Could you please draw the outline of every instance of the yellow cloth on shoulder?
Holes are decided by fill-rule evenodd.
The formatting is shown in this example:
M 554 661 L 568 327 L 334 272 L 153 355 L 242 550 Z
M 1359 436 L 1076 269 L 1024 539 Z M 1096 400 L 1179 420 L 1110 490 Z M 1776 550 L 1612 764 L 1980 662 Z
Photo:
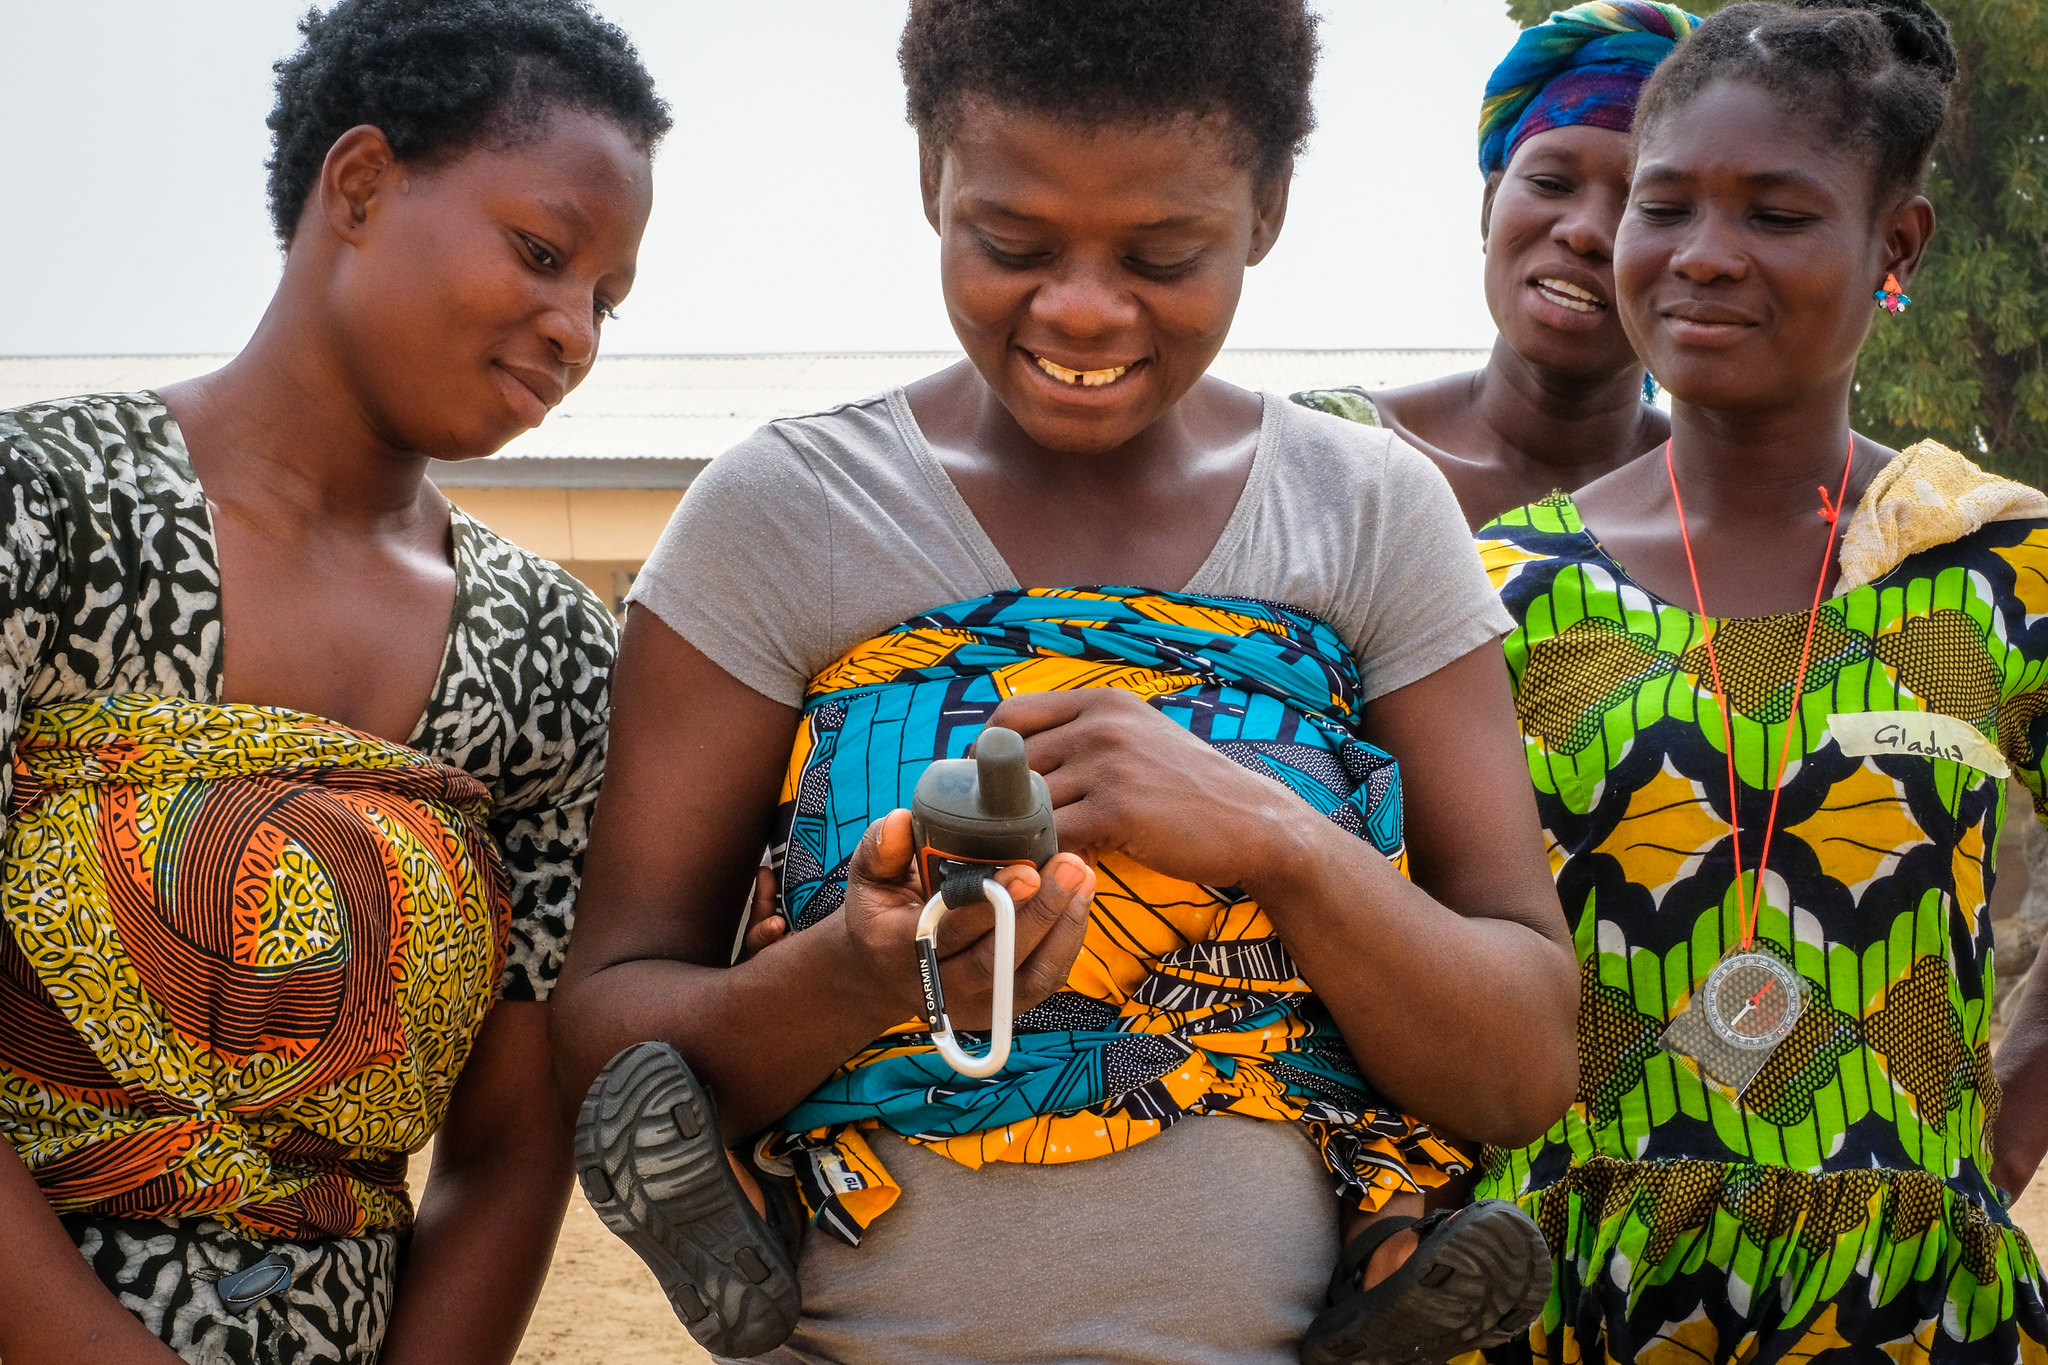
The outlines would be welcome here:
M 1958 540 L 1993 521 L 2048 517 L 2048 496 L 2029 486 L 1989 473 L 1958 452 L 1932 439 L 1920 441 L 1895 457 L 1871 481 L 1845 531 L 1838 559 L 1841 571 L 1834 595 L 1839 596 L 1882 577 L 1914 553 Z

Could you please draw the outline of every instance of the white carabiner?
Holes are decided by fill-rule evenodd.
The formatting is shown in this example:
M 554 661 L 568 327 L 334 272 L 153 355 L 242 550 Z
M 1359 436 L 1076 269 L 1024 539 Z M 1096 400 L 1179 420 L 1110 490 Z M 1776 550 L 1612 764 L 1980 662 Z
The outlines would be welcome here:
M 1004 1066 L 1011 1051 L 1015 946 L 1015 906 L 1004 886 L 988 877 L 980 883 L 983 897 L 995 912 L 995 952 L 990 1047 L 986 1054 L 976 1057 L 963 1050 L 955 1038 L 946 1010 L 939 970 L 936 932 L 949 909 L 942 892 L 933 895 L 922 911 L 915 931 L 926 1011 L 934 1046 L 943 1060 L 957 1072 L 977 1079 L 991 1076 Z

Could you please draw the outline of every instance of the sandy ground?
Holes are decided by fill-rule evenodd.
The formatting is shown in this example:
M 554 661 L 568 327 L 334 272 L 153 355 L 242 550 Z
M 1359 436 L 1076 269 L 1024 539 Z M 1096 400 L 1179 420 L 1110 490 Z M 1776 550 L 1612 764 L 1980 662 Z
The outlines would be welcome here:
M 711 1360 L 685 1332 L 639 1259 L 605 1229 L 578 1192 L 574 1195 L 556 1249 L 551 1273 L 517 1358 L 518 1365 L 698 1365 Z
M 550 1274 L 516 1359 L 516 1365 L 705 1365 L 712 1360 L 686 1333 L 639 1259 L 605 1229 L 578 1190 L 574 1193 L 554 1253 Z M 431 1145 L 410 1162 L 409 1179 L 416 1200 L 423 1186 L 432 1155 Z
M 692 1341 L 671 1312 L 648 1271 L 599 1221 L 578 1192 L 573 1198 L 553 1259 L 552 1271 L 517 1358 L 518 1365 L 701 1365 L 711 1359 Z M 2015 1207 L 2015 1218 L 2039 1248 L 2048 1236 L 2048 1180 L 2036 1181 Z M 415 1180 L 424 1170 L 424 1160 L 414 1162 Z

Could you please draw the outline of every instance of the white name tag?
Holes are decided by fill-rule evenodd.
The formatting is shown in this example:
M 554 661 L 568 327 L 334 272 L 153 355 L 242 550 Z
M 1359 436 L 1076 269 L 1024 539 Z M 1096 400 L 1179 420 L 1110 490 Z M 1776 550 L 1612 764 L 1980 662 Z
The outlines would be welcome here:
M 2011 773 L 2005 757 L 1975 727 L 1958 718 L 1939 713 L 1896 711 L 1831 715 L 1828 727 L 1843 753 L 1852 756 L 1906 755 L 1951 760 L 2003 779 Z

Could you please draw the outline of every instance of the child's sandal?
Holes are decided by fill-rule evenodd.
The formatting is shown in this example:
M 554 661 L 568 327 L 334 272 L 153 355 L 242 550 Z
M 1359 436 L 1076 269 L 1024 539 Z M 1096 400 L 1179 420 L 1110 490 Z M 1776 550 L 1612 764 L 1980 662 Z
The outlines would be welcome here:
M 580 1112 L 576 1133 L 576 1162 L 584 1194 L 603 1222 L 651 1268 L 669 1302 L 693 1338 L 713 1355 L 744 1358 L 764 1354 L 786 1341 L 800 1316 L 801 1296 L 793 1258 L 796 1228 L 771 1191 L 762 1190 L 769 1219 L 757 1213 L 729 1163 L 712 1098 L 672 1046 L 651 1042 L 628 1047 L 609 1062 L 592 1085 Z
M 1543 1307 L 1552 1286 L 1551 1254 L 1537 1225 L 1512 1202 L 1483 1199 L 1465 1207 L 1434 1212 L 1421 1219 L 1383 1217 L 1358 1234 L 1341 1252 L 1324 1308 L 1303 1338 L 1300 1356 L 1305 1365 L 1439 1365 L 1456 1356 L 1503 1343 L 1524 1330 Z M 1370 1290 L 1359 1287 L 1368 1260 L 1388 1239 L 1406 1229 L 1416 1232 L 1420 1244 L 1403 1264 Z

